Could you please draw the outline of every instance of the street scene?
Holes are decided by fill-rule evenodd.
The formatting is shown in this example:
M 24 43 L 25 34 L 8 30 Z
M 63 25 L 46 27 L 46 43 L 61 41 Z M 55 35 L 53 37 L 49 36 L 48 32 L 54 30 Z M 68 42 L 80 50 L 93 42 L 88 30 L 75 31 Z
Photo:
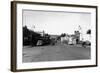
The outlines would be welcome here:
M 91 59 L 91 32 L 90 23 L 91 25 L 90 14 L 88 13 L 79 13 L 63 12 L 59 12 L 41 11 L 32 11 L 24 10 L 23 13 L 23 43 L 22 56 L 22 60 L 24 63 L 33 62 L 37 62 L 54 61 L 59 61 L 76 60 L 84 60 Z

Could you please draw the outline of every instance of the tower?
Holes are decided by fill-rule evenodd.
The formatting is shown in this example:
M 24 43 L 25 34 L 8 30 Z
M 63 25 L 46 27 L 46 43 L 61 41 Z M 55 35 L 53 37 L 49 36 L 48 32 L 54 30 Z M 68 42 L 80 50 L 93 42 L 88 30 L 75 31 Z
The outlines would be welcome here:
M 76 44 L 78 44 L 80 41 L 80 32 L 78 31 L 73 32 L 75 33 Z

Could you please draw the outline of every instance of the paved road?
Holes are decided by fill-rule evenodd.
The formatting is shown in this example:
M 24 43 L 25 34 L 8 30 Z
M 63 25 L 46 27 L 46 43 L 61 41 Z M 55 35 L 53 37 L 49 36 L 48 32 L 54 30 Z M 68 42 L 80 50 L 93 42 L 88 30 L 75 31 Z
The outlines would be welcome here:
M 48 61 L 54 61 L 69 60 L 77 60 L 86 59 L 90 59 L 90 47 L 87 47 L 85 48 L 78 45 L 72 45 L 58 44 L 60 45 L 50 46 L 52 45 L 48 46 L 44 46 L 32 47 L 24 46 L 23 51 L 23 62 L 33 62 Z

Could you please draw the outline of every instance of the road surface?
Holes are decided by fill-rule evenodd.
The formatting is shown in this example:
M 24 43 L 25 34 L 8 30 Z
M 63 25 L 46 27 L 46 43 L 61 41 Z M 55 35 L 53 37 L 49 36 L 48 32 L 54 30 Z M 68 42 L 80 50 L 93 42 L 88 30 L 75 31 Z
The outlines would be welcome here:
M 26 62 L 36 62 L 51 61 L 57 61 L 72 60 L 79 60 L 86 59 L 90 59 L 91 55 L 90 57 L 90 51 L 91 53 L 90 49 L 91 51 L 90 47 L 85 47 L 87 48 L 82 47 L 79 45 L 73 45 L 59 44 L 60 45 L 56 45 L 52 46 L 53 45 L 45 46 L 39 46 L 35 47 L 25 46 L 23 48 L 23 60 L 24 64 Z

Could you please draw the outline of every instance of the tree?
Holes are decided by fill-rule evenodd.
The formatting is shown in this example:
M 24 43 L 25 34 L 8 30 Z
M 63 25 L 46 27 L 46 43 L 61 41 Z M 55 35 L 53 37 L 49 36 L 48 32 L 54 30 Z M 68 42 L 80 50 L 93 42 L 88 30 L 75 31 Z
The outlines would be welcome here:
M 61 37 L 65 37 L 66 35 L 67 34 L 63 33 L 62 32 Z
M 91 34 L 91 30 L 89 29 L 87 32 L 87 34 Z

